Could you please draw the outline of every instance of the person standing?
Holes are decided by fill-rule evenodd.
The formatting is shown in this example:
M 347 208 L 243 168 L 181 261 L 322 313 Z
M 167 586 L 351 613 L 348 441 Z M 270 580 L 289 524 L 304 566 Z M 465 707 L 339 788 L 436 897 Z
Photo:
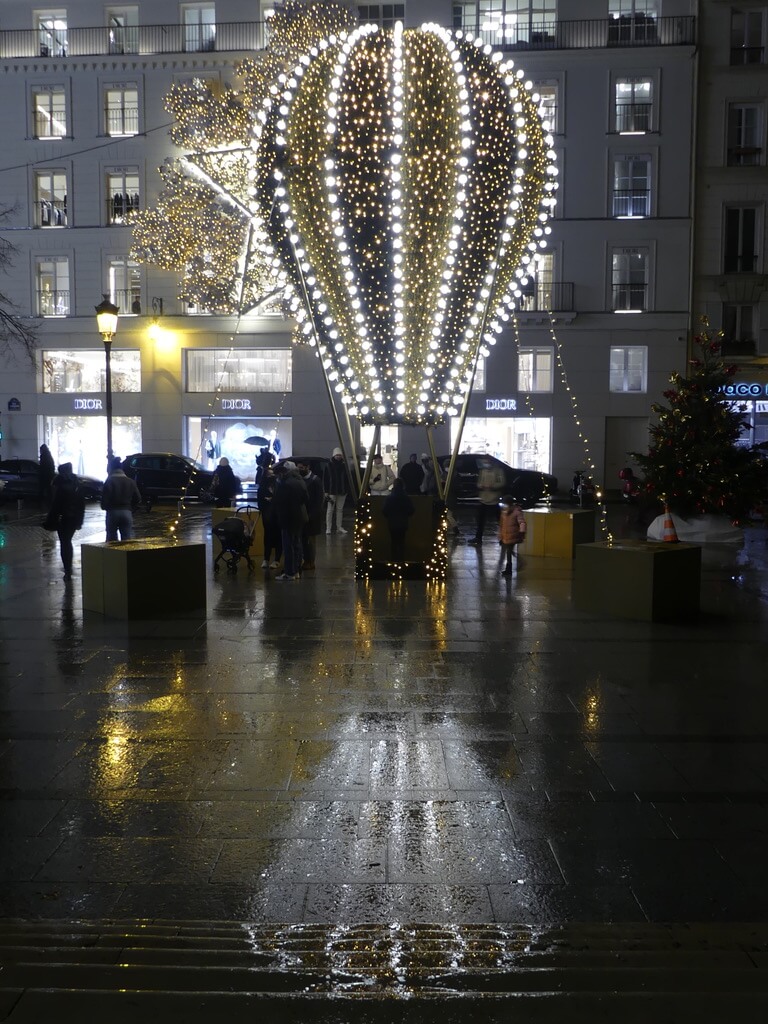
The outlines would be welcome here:
M 51 506 L 48 519 L 56 522 L 56 530 L 59 541 L 61 559 L 64 571 L 64 579 L 72 578 L 73 552 L 73 534 L 83 526 L 85 507 L 85 500 L 70 462 L 58 466 L 58 472 L 53 478 L 51 486 Z
M 212 490 L 216 507 L 230 507 L 233 498 L 241 492 L 241 481 L 234 473 L 226 457 L 221 457 L 212 481 Z
M 42 504 L 51 500 L 52 493 L 51 489 L 53 480 L 56 473 L 56 466 L 52 455 L 47 445 L 44 442 L 39 449 L 39 497 Z
M 403 465 L 398 476 L 404 481 L 405 490 L 407 494 L 416 494 L 420 493 L 421 484 L 424 479 L 424 471 L 419 463 L 417 453 L 412 453 L 408 462 Z
M 381 454 L 376 454 L 373 458 L 369 486 L 371 495 L 385 495 L 390 491 L 395 479 L 393 474 L 391 468 L 384 463 Z
M 308 493 L 306 485 L 298 472 L 295 464 L 288 460 L 284 465 L 284 471 L 275 490 L 274 504 L 281 530 L 283 547 L 284 571 L 275 578 L 280 581 L 300 580 L 302 559 L 302 529 L 309 519 L 308 508 Z
M 326 516 L 326 534 L 331 534 L 335 509 L 336 532 L 343 535 L 348 531 L 342 527 L 343 510 L 347 496 L 350 492 L 350 481 L 348 468 L 344 460 L 342 450 L 338 447 L 333 449 L 332 458 L 324 470 L 323 485 L 327 501 Z
M 525 537 L 527 526 L 523 513 L 522 508 L 511 495 L 504 495 L 501 500 L 501 509 L 499 519 L 499 539 L 506 562 L 505 567 L 502 571 L 502 575 L 512 575 L 512 559 L 516 552 L 516 547 Z
M 282 541 L 280 527 L 274 507 L 274 498 L 277 482 L 277 478 L 272 465 L 265 467 L 257 494 L 257 503 L 261 515 L 264 535 L 264 557 L 261 568 L 277 568 L 282 556 Z M 270 563 L 270 554 L 272 558 Z
M 489 515 L 496 517 L 498 510 L 498 503 L 504 486 L 505 480 L 503 471 L 493 464 L 492 460 L 487 457 L 479 457 L 478 462 L 478 493 L 479 501 L 477 511 L 476 532 L 475 537 L 469 540 L 469 544 L 482 545 L 485 523 Z
M 130 540 L 133 535 L 133 512 L 141 505 L 141 496 L 136 482 L 125 475 L 119 456 L 112 456 L 109 475 L 103 487 L 101 501 L 101 508 L 106 511 L 106 538 L 108 542 L 118 540 L 118 532 L 122 541 Z
M 424 475 L 420 487 L 420 493 L 436 496 L 438 493 L 435 468 L 431 457 L 426 453 L 422 453 L 421 458 L 421 463 Z
M 414 513 L 414 506 L 406 491 L 404 480 L 400 477 L 395 480 L 391 491 L 384 500 L 382 507 L 382 512 L 388 523 L 391 543 L 391 554 L 392 562 L 405 562 L 405 540 L 410 518 Z
M 255 484 L 260 484 L 265 472 L 266 468 L 271 467 L 275 462 L 275 456 L 270 452 L 269 447 L 265 446 L 260 449 L 260 453 L 256 458 L 256 465 Z
M 316 536 L 321 533 L 322 524 L 324 497 L 324 491 L 323 484 L 318 475 L 313 472 L 308 462 L 298 461 L 297 469 L 307 488 L 308 496 L 308 520 L 302 531 L 302 570 L 314 570 L 316 554 Z

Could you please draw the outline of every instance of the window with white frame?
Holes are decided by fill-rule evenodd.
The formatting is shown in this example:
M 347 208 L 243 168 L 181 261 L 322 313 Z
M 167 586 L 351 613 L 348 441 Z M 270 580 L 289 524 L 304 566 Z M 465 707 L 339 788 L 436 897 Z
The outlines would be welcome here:
M 652 78 L 645 76 L 621 76 L 614 81 L 614 130 L 620 134 L 643 134 L 655 130 L 654 117 L 654 91 Z
M 375 24 L 382 28 L 392 28 L 396 21 L 403 21 L 405 16 L 405 3 L 398 3 L 366 4 L 357 4 L 360 23 L 365 24 L 370 23 Z
M 612 346 L 610 350 L 610 375 L 609 388 L 610 392 L 631 393 L 645 393 L 647 389 L 647 362 L 648 350 L 646 346 Z
M 110 301 L 119 308 L 120 316 L 141 314 L 141 270 L 138 263 L 126 256 L 113 256 L 108 258 L 107 264 L 108 290 Z
M 757 207 L 749 206 L 740 206 L 736 207 L 727 207 L 724 212 L 723 273 L 753 273 L 757 271 L 758 255 L 758 231 L 759 211 Z
M 547 346 L 520 347 L 518 361 L 518 390 L 522 392 L 552 392 L 554 375 L 554 348 Z
M 182 4 L 182 18 L 184 37 L 184 48 L 186 52 L 196 52 L 211 51 L 215 50 L 216 24 L 215 4 L 211 3 Z
M 48 350 L 43 352 L 43 393 L 58 394 L 105 391 L 105 361 L 103 349 L 82 350 Z M 140 374 L 140 355 L 139 351 L 121 350 L 113 348 L 110 355 L 112 388 L 116 393 L 137 392 L 141 391 Z
M 39 54 L 43 57 L 62 57 L 67 55 L 67 13 L 65 9 L 35 11 L 35 23 L 39 44 Z
M 608 45 L 632 45 L 653 43 L 658 41 L 657 30 L 658 0 L 609 0 L 609 18 Z
M 453 4 L 453 27 L 479 33 L 485 41 L 495 46 L 512 45 L 541 42 L 554 37 L 557 20 L 557 0 L 475 0 L 471 2 L 464 0 Z
M 733 303 L 724 303 L 722 307 L 722 328 L 725 342 L 754 343 L 756 334 L 755 328 L 756 322 L 756 308 L 753 304 Z
M 64 138 L 67 134 L 67 114 L 66 93 L 63 86 L 33 87 L 33 135 L 39 139 L 49 139 Z
M 67 226 L 67 176 L 65 171 L 52 169 L 46 169 L 35 172 L 35 226 L 46 228 Z
M 133 136 L 139 132 L 139 111 L 137 86 L 132 83 L 110 85 L 104 90 L 105 133 L 110 137 Z
M 762 143 L 762 107 L 754 103 L 731 103 L 728 107 L 727 140 L 727 165 L 732 166 L 757 166 L 763 162 Z
M 69 260 L 67 256 L 35 257 L 36 314 L 43 317 L 67 316 L 70 312 L 70 281 Z
M 650 216 L 651 210 L 651 157 L 647 154 L 623 154 L 614 156 L 613 168 L 612 216 L 618 218 L 644 218 Z
M 542 120 L 549 124 L 549 130 L 554 133 L 561 132 L 562 128 L 559 119 L 559 106 L 558 102 L 559 92 L 559 83 L 554 79 L 535 81 L 533 91 L 539 95 L 539 110 Z
M 732 8 L 731 16 L 730 63 L 734 65 L 755 64 L 766 64 L 766 36 L 768 32 L 768 8 L 754 8 L 750 9 Z
M 109 44 L 109 53 L 114 54 L 131 54 L 138 53 L 139 48 L 138 41 L 138 6 L 117 6 L 107 8 L 106 13 Z
M 130 217 L 140 210 L 140 197 L 138 168 L 134 167 L 115 168 L 106 172 L 106 221 L 110 224 L 124 224 L 129 223 Z
M 644 311 L 648 308 L 649 274 L 649 252 L 647 248 L 637 247 L 614 248 L 611 253 L 611 307 L 614 311 L 623 313 Z
M 292 362 L 290 349 L 187 349 L 186 354 L 186 391 L 193 393 L 212 393 L 219 391 L 230 393 L 264 392 L 281 393 L 290 391 L 292 387 Z

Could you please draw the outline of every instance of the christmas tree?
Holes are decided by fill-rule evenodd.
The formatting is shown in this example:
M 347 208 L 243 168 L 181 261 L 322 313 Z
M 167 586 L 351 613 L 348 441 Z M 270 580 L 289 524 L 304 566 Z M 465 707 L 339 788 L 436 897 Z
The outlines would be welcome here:
M 744 520 L 768 497 L 768 462 L 755 447 L 745 443 L 745 429 L 748 424 L 744 405 L 729 398 L 725 390 L 737 369 L 722 362 L 719 335 L 713 337 L 706 318 L 702 318 L 703 332 L 695 338 L 696 355 L 689 363 L 689 377 L 674 373 L 669 380 L 673 387 L 663 392 L 669 406 L 654 404 L 651 408 L 658 418 L 656 425 L 650 428 L 651 445 L 647 454 L 631 453 L 645 474 L 645 487 L 648 495 L 658 500 L 683 517 L 707 514 L 726 515 L 736 522 Z

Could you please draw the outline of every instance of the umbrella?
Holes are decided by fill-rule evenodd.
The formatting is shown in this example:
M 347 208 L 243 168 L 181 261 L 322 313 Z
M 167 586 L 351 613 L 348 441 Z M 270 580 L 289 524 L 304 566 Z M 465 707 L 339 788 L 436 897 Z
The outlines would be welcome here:
M 251 445 L 262 447 L 269 447 L 271 441 L 267 438 L 259 435 L 255 435 L 245 439 L 244 443 Z

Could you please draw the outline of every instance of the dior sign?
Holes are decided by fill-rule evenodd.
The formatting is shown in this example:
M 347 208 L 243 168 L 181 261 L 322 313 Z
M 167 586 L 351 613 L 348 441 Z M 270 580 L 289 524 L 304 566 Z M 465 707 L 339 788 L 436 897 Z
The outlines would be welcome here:
M 242 399 L 222 398 L 221 403 L 222 411 L 251 411 L 251 403 L 250 399 Z
M 74 411 L 103 411 L 102 399 L 94 399 L 74 398 Z

